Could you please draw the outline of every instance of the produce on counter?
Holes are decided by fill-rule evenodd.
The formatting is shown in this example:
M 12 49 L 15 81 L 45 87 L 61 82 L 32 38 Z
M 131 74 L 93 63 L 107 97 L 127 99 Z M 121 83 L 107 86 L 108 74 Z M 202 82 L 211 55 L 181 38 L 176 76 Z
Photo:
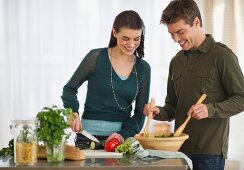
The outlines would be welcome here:
M 36 117 L 39 121 L 40 122 L 40 126 L 38 127 L 37 132 L 38 140 L 41 141 L 46 142 L 52 145 L 59 145 L 61 141 L 62 142 L 64 138 L 67 139 L 68 139 L 71 134 L 65 130 L 70 127 L 69 126 L 68 122 L 65 119 L 65 117 L 69 117 L 72 113 L 72 109 L 69 108 L 65 109 L 58 108 L 58 107 L 54 105 L 50 107 L 44 107 L 40 113 L 39 111 Z
M 117 146 L 118 146 L 122 143 L 118 140 L 120 139 L 114 138 L 111 139 L 105 142 L 105 144 L 104 149 L 108 152 L 114 152 Z
M 14 154 L 14 141 L 15 140 L 11 139 L 8 144 L 8 147 L 3 147 L 0 151 L 0 156 L 13 156 Z
M 131 155 L 137 152 L 138 150 L 143 149 L 140 144 L 138 140 L 137 141 L 134 137 L 130 137 L 128 138 L 121 144 L 115 149 L 115 152 L 123 153 L 125 155 Z
M 38 113 L 36 117 L 39 121 L 40 125 L 37 129 L 37 134 L 38 140 L 44 142 L 48 148 L 47 151 L 48 151 L 47 160 L 49 162 L 60 162 L 64 160 L 65 158 L 63 151 L 63 143 L 70 137 L 71 133 L 66 130 L 70 127 L 67 121 L 68 117 L 72 116 L 72 109 L 68 108 L 64 109 L 58 108 L 58 107 L 54 105 L 50 107 L 45 107 Z
M 75 145 L 76 147 L 82 149 L 80 150 L 89 149 L 96 150 L 100 149 L 104 149 L 105 141 L 106 140 L 100 140 L 100 143 L 93 141 L 92 142 L 89 138 L 88 140 L 79 140 L 79 142 L 75 142 Z
M 96 150 L 100 149 L 104 149 L 105 145 L 105 141 L 100 140 L 100 143 L 93 141 L 90 142 L 90 146 L 89 149 Z

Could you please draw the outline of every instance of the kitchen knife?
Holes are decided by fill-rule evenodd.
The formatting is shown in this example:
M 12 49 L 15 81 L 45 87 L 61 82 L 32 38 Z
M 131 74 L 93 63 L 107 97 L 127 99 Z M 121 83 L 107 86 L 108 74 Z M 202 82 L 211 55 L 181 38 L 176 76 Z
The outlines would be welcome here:
M 101 142 L 95 137 L 91 134 L 85 130 L 83 129 L 82 128 L 80 132 L 77 132 L 82 134 L 91 140 L 99 143 Z

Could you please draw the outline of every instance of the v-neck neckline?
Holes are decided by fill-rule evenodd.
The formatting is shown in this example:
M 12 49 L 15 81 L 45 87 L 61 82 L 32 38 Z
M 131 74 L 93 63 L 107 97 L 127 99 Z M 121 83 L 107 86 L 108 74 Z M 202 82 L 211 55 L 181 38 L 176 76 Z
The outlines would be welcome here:
M 115 70 L 114 67 L 113 67 L 109 57 L 109 48 L 107 48 L 107 60 L 110 66 L 111 68 L 112 66 L 112 69 L 113 75 L 117 75 L 115 77 L 121 81 L 126 82 L 124 81 L 129 81 L 133 76 L 133 75 L 135 72 L 135 70 L 137 63 L 138 60 L 137 57 L 135 58 L 136 60 L 134 64 L 131 72 L 127 78 L 123 80 Z

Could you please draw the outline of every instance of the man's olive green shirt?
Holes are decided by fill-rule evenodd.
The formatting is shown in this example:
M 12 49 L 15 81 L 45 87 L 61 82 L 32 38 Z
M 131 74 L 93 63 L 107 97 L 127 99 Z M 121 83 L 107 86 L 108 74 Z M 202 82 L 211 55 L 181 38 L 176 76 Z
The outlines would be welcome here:
M 168 81 L 167 94 L 164 107 L 160 107 L 160 114 L 154 119 L 161 120 L 170 120 L 175 119 L 175 130 L 184 122 L 187 117 L 187 113 L 191 106 L 196 103 L 199 98 L 204 92 L 207 96 L 203 103 L 207 105 L 208 113 L 208 118 L 202 119 L 201 120 L 191 119 L 183 132 L 190 135 L 181 148 L 181 151 L 187 154 L 202 154 L 221 155 L 227 159 L 229 131 L 229 118 L 234 115 L 238 114 L 244 110 L 244 78 L 236 56 L 228 47 L 220 43 L 214 41 L 211 35 L 207 35 L 207 37 L 198 49 L 193 51 L 179 51 L 170 63 Z

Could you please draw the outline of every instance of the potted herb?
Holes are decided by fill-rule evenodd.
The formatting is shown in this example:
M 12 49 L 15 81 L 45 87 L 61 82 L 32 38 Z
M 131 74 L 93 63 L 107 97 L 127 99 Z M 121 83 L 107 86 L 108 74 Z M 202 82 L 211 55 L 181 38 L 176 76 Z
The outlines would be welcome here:
M 43 108 L 41 112 L 38 113 L 36 117 L 39 121 L 40 125 L 37 129 L 37 134 L 38 140 L 44 142 L 46 146 L 47 150 L 47 158 L 48 162 L 60 162 L 64 160 L 65 159 L 64 154 L 64 147 L 65 141 L 69 138 L 70 134 L 66 129 L 70 126 L 69 125 L 66 120 L 67 117 L 72 114 L 72 109 L 63 109 L 56 107 L 58 106 L 52 105 L 54 106 Z

